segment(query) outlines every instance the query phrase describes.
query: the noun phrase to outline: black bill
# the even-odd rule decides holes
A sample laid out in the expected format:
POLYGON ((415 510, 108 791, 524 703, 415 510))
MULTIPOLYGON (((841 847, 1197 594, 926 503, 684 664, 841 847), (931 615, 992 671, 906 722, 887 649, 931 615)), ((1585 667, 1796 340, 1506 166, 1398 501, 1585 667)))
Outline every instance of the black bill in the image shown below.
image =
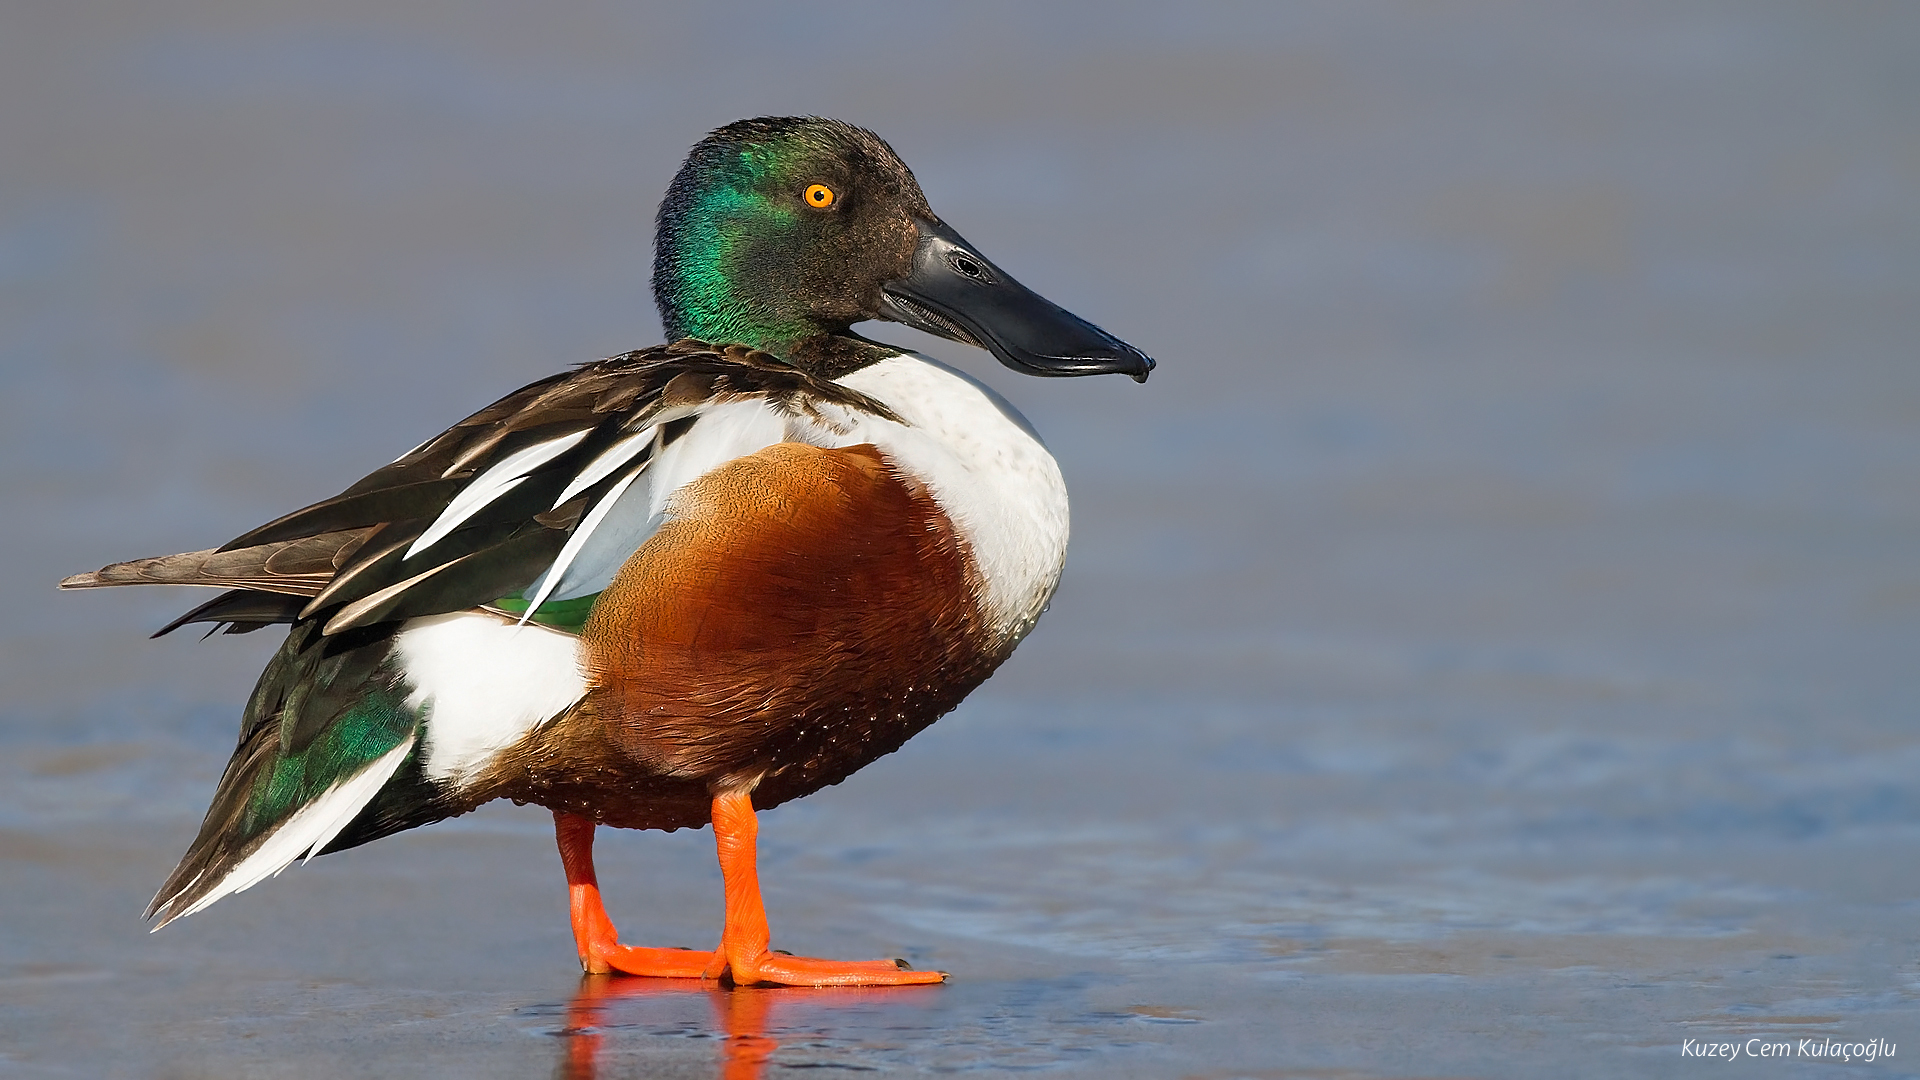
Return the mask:
POLYGON ((1140 351, 1028 289, 977 253, 975 249, 945 224, 921 221, 912 273, 883 287, 882 317, 958 342, 985 348, 1009 368, 1036 376, 1067 376, 1122 373, 1144 383, 1155 362, 1140 351))

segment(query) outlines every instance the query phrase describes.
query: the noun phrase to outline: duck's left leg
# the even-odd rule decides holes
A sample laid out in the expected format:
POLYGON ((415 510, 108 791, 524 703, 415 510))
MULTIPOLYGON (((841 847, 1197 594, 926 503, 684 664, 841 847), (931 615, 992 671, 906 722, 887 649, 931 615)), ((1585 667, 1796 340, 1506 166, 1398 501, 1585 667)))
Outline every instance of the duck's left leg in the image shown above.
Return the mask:
POLYGON ((769 951, 770 932, 759 887, 756 864, 757 821, 748 792, 716 794, 712 803, 712 819, 725 888, 725 921, 722 943, 704 971, 712 979, 728 974, 737 986, 765 983, 791 986, 906 985, 944 982, 948 976, 944 972, 911 970, 901 961, 837 961, 795 956, 769 951))
POLYGON ((589 975, 617 971, 633 975, 700 978, 715 954, 687 949, 638 947, 619 944, 617 931, 606 912, 599 891, 591 852, 596 824, 587 818, 555 809, 556 836, 569 888, 571 922, 582 967, 589 975))

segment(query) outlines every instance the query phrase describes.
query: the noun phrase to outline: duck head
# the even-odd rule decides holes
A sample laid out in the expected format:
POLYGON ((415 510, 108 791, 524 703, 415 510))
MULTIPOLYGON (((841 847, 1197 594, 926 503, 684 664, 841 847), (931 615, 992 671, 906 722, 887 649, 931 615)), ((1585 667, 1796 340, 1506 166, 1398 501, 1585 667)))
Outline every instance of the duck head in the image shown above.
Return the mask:
POLYGON ((668 336, 745 344, 802 363, 836 367, 867 343, 849 330, 854 322, 884 318, 988 351, 1010 368, 1032 375, 1071 376, 1118 372, 1143 382, 1155 364, 1147 355, 1020 285, 936 216, 907 167, 883 140, 866 130, 825 118, 763 118, 736 122, 716 130, 694 147, 660 205, 652 286, 668 336))

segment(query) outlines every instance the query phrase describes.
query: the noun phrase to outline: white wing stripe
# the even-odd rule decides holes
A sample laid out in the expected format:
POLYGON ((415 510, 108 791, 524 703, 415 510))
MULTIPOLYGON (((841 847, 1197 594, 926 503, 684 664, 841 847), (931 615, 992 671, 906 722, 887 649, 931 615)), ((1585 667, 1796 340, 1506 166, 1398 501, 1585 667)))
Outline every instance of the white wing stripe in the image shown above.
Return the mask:
POLYGON ((542 575, 536 592, 529 600, 528 607, 518 620, 523 626, 554 590, 593 532, 601 523, 629 486, 646 471, 646 462, 641 467, 615 484, 591 509, 579 524, 546 572, 542 575))
MULTIPOLYGON (((755 397, 717 403, 684 412, 698 418, 679 439, 660 447, 638 472, 638 479, 618 494, 609 493, 598 505, 608 509, 588 535, 576 528, 575 537, 586 536, 562 572, 549 575, 558 581, 545 595, 548 601, 571 599, 600 592, 663 522, 669 500, 683 487, 721 464, 786 439, 789 419, 762 398, 755 397)), ((663 425, 675 417, 667 410, 654 418, 663 425)), ((536 581, 528 586, 528 593, 539 592, 546 582, 536 581)))
POLYGON ((608 449, 582 470, 554 502, 552 507, 557 508, 582 491, 603 479, 650 445, 657 430, 657 425, 653 425, 623 439, 608 449))
POLYGON ((499 481, 489 482, 486 476, 479 478, 460 492, 428 529, 409 547, 403 558, 410 558, 448 535, 467 519, 498 497, 504 495, 528 478, 524 474, 499 481))
POLYGON ((587 436, 591 429, 585 429, 555 439, 529 446, 502 459, 463 488, 433 523, 408 549, 403 558, 410 558, 439 541, 488 504, 516 487, 535 469, 570 449, 587 436))

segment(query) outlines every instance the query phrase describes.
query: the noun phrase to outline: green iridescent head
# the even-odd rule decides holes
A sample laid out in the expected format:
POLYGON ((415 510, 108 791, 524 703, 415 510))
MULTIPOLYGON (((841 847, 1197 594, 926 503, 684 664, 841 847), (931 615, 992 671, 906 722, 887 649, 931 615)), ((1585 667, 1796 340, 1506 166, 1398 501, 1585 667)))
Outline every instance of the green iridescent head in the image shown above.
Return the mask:
POLYGON ((1143 382, 1155 364, 1147 355, 1020 285, 933 214, 911 172, 887 144, 869 131, 824 118, 760 118, 722 126, 696 145, 670 187, 658 214, 653 286, 668 337, 694 337, 716 344, 738 343, 767 351, 817 375, 832 377, 897 352, 851 333, 852 323, 883 318, 992 352, 1004 365, 1029 374, 1061 377, 1121 372, 1143 382))
POLYGON ((933 217, 912 174, 885 142, 866 130, 823 118, 763 118, 736 122, 716 130, 693 149, 662 202, 658 215, 653 287, 668 338, 694 337, 717 343, 737 342, 786 356, 797 342, 823 334, 844 334, 852 323, 880 316, 882 283, 908 274, 917 240, 916 219, 933 217))

